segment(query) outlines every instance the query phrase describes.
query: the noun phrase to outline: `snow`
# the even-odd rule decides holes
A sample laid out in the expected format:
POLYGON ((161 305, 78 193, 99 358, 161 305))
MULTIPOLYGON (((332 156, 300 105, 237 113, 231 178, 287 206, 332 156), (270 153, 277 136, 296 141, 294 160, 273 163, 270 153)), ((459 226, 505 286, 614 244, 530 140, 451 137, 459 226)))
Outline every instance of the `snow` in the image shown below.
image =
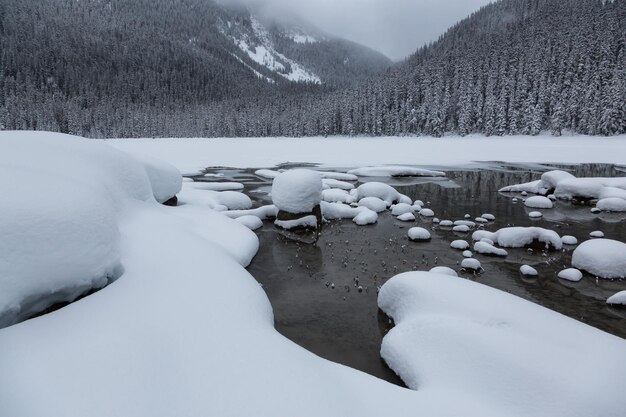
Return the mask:
POLYGON ((510 248, 520 248, 531 244, 536 241, 544 243, 546 248, 550 248, 559 251, 562 247, 561 239, 557 233, 553 231, 538 227, 509 227, 500 229, 496 232, 492 232, 481 230, 473 233, 472 238, 475 241, 479 241, 484 238, 488 238, 500 246, 510 248))
POLYGON ((373 224, 377 222, 378 217, 377 213, 371 210, 364 210, 359 213, 353 218, 353 222, 357 224, 358 225, 368 225, 373 224))
POLYGON ((538 273, 536 269, 528 265, 522 265, 520 268, 520 273, 525 276, 531 276, 535 277, 538 276, 538 273))
POLYGON ((424 208, 419 211, 419 213, 420 215, 426 217, 433 217, 435 214, 433 210, 426 208, 424 208))
POLYGON ((119 213, 134 202, 147 202, 164 201, 176 194, 182 183, 181 174, 171 165, 148 158, 137 159, 97 141, 87 141, 68 135, 28 132, 2 132, 0 143, 0 191, 3 197, 0 204, 0 276, 0 327, 25 319, 33 313, 57 302, 70 301, 93 288, 99 288, 118 278, 123 272, 120 231, 117 224, 119 213))
POLYGON ((425 395, 433 396, 444 386, 445 394, 440 404, 454 403, 460 407, 457 415, 542 416, 622 416, 626 402, 623 393, 623 383, 626 372, 626 341, 535 304, 499 290, 467 280, 424 272, 411 272, 395 276, 382 286, 378 296, 378 306, 394 320, 395 326, 383 339, 381 356, 409 387, 425 395), (463 403, 471 400, 472 405, 463 403))
POLYGON ((312 215, 308 215, 298 219, 288 220, 280 220, 276 219, 274 223, 277 226, 283 229, 290 230, 298 228, 316 228, 318 225, 316 216, 312 215))
POLYGON ((581 243, 574 251, 572 257, 572 265, 577 268, 588 272, 591 274, 601 278, 609 279, 626 278, 626 243, 610 239, 593 239, 581 243))
POLYGON ((603 231, 593 231, 588 235, 592 238, 603 238, 605 236, 603 231))
POLYGON ((524 202, 525 207, 544 209, 549 209, 553 208, 553 203, 549 198, 541 196, 535 196, 527 198, 524 202))
POLYGON ((202 205, 212 209, 221 211, 229 209, 240 210, 248 209, 253 206, 251 199, 246 195, 242 193, 233 191, 225 191, 221 192, 208 190, 199 189, 196 185, 198 183, 183 183, 183 187, 181 191, 178 195, 178 205, 202 205))
POLYGON ((548 188, 545 188, 544 183, 540 180, 536 180, 527 183, 517 184, 504 187, 499 190, 501 192, 518 192, 523 194, 526 193, 543 194, 547 192, 548 188))
POLYGON ((347 154, 353 167, 387 164, 402 164, 432 166, 456 166, 478 163, 475 161, 506 161, 512 163, 525 163, 532 161, 539 163, 623 163, 623 156, 626 152, 626 135, 610 137, 568 136, 556 137, 548 136, 483 137, 476 134, 464 137, 354 137, 254 138, 195 138, 107 140, 109 144, 132 153, 141 153, 170 162, 182 172, 193 172, 212 166, 223 166, 241 168, 260 168, 276 166, 285 162, 316 163, 323 167, 344 166, 347 154))
POLYGON ((243 190, 245 186, 241 183, 235 182, 194 182, 192 187, 199 189, 215 191, 236 191, 243 190))
POLYGON ((455 249, 462 250, 468 249, 470 246, 468 242, 464 240, 453 240, 455 241, 451 242, 450 247, 455 249))
POLYGON ((258 217, 250 215, 245 215, 235 219, 236 221, 245 226, 251 230, 256 230, 262 227, 263 225, 263 221, 258 217))
POLYGON ((481 217, 489 221, 493 221, 495 220, 495 216, 493 214, 487 213, 485 213, 481 215, 481 217))
POLYGON ((355 175, 350 174, 346 173, 327 171, 320 171, 320 173, 324 179, 332 179, 345 182, 348 181, 357 181, 358 177, 355 175))
POLYGON ((273 179, 277 177, 281 172, 273 170, 267 169, 260 169, 255 171, 255 175, 265 179, 273 179))
POLYGON ((452 221, 448 220, 442 220, 439 222, 439 226, 444 227, 451 227, 455 224, 452 221))
POLYGON ((334 188, 346 190, 350 190, 354 188, 355 188, 354 185, 348 182, 330 178, 323 178, 323 185, 329 188, 334 188))
POLYGON ((533 219, 537 219, 543 217, 543 214, 541 212, 537 211, 532 211, 528 213, 528 216, 533 219))
POLYGON ((466 226, 469 228, 474 228, 476 227, 476 223, 472 221, 468 220, 458 220, 454 222, 455 227, 456 226, 466 226))
POLYGON ((430 273, 448 275, 454 277, 458 277, 458 275, 456 271, 451 268, 443 266, 438 266, 429 270, 430 273))
POLYGON ((474 244, 474 251, 481 254, 488 255, 500 256, 505 257, 509 255, 505 249, 497 248, 491 244, 483 241, 479 241, 474 244))
POLYGON ((565 235, 561 237, 561 239, 562 243, 568 245, 574 245, 578 244, 578 241, 576 237, 569 235, 565 235))
POLYGON ((569 268, 563 270, 558 273, 558 277, 565 280, 569 281, 576 282, 580 281, 582 279, 583 275, 578 269, 573 268, 569 268))
POLYGON ((576 177, 570 173, 565 171, 559 170, 554 170, 543 173, 541 176, 541 180, 544 184, 546 188, 551 189, 556 188, 557 184, 563 180, 572 179, 576 177))
POLYGON ((398 216, 397 219, 401 221, 408 222, 414 221, 416 218, 414 214, 412 213, 405 213, 398 216))
POLYGON ((254 209, 225 211, 223 214, 233 219, 236 219, 240 217, 249 215, 257 217, 262 220, 275 218, 278 213, 278 208, 274 205, 266 205, 254 209))
POLYGON ((462 252, 462 255, 466 258, 470 258, 474 255, 473 254, 471 251, 467 250, 466 250, 462 252))
POLYGON ((419 227, 413 227, 408 230, 408 236, 410 240, 415 241, 424 241, 429 240, 431 239, 431 235, 429 231, 423 228, 419 227))
POLYGON ((384 201, 389 205, 393 203, 400 202, 401 194, 390 185, 379 182, 369 182, 359 186, 356 190, 356 195, 359 202, 362 198, 369 197, 375 197, 380 199, 384 201))
POLYGON ((457 225, 459 226, 455 226, 451 229, 455 232, 462 233, 467 233, 471 230, 470 229, 467 225, 457 225))
POLYGON ((622 305, 626 305, 626 291, 621 291, 617 293, 608 298, 606 301, 607 304, 622 305))
POLYGON ((387 210, 388 203, 384 201, 377 197, 366 197, 359 200, 358 205, 361 207, 365 207, 377 213, 387 210))
POLYGON ((391 208, 392 210, 391 214, 395 216, 399 216, 408 213, 413 213, 413 206, 405 203, 400 203, 395 205, 394 204, 391 208))
POLYGON ((427 177, 445 177, 445 173, 440 171, 435 171, 421 168, 405 166, 376 166, 374 167, 365 167, 352 170, 348 172, 350 174, 367 177, 395 177, 404 176, 427 177))
POLYGON ((354 197, 350 195, 347 191, 340 189, 328 189, 322 191, 322 200, 326 202, 337 202, 346 203, 350 204, 350 203, 354 202, 354 197))
POLYGON ((477 259, 469 257, 467 257, 461 261, 461 267, 467 270, 478 271, 482 268, 481 264, 477 259))
POLYGON ((320 204, 322 197, 322 179, 320 174, 315 171, 304 169, 294 169, 282 173, 274 178, 271 192, 273 203, 282 211, 295 214, 311 212, 316 206, 320 204))
POLYGON ((557 184, 554 194, 558 199, 571 199, 576 197, 581 198, 598 198, 604 188, 601 182, 594 178, 572 178, 563 180, 557 184))
POLYGON ((615 197, 610 197, 608 198, 604 198, 598 201, 596 205, 597 208, 603 211, 616 212, 626 212, 626 200, 621 198, 615 197))

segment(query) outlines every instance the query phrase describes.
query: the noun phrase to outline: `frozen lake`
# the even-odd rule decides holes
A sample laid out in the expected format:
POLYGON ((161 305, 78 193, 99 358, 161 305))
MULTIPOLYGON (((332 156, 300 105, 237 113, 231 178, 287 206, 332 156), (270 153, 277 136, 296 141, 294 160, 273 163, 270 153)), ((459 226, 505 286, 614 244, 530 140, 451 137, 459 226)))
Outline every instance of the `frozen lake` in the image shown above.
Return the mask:
MULTIPOLYGON (((485 270, 479 274, 462 272, 459 264, 463 258, 461 251, 450 248, 452 240, 462 239, 471 244, 471 233, 458 233, 420 216, 413 222, 401 222, 387 211, 380 214, 377 225, 361 227, 348 220, 331 221, 325 224, 317 245, 300 242, 308 236, 285 234, 268 221, 257 232, 260 239, 260 250, 248 269, 262 285, 272 303, 277 330, 300 345, 323 357, 361 370, 399 385, 403 382, 386 366, 379 353, 382 338, 391 325, 387 317, 379 311, 376 303, 377 289, 392 276, 409 270, 427 270, 435 266, 447 266, 456 270, 460 276, 509 292, 626 339, 626 310, 606 305, 606 298, 626 287, 626 281, 597 280, 589 275, 577 283, 557 279, 557 273, 570 265, 573 246, 565 245, 562 251, 530 251, 526 249, 509 249, 506 258, 476 255, 485 270), (431 230, 432 241, 421 243, 408 241, 407 230, 415 225, 431 230), (521 264, 531 265, 540 273, 537 278, 523 277, 518 270, 521 264)), ((607 238, 623 241, 626 236, 626 213, 608 213, 592 214, 588 205, 558 201, 552 210, 542 210, 544 217, 537 220, 529 218, 528 213, 534 210, 523 206, 521 194, 497 192, 504 186, 536 179, 547 167, 539 166, 494 164, 476 169, 445 169, 446 178, 363 178, 359 180, 385 182, 413 199, 422 199, 439 219, 459 220, 469 213, 472 219, 486 212, 497 217, 484 228, 493 231, 506 226, 538 226, 554 230, 560 235, 573 235, 582 243, 593 230, 602 230, 607 238)), ((271 180, 262 179, 249 170, 213 168, 206 171, 221 177, 196 177, 200 181, 236 181, 244 184, 244 190, 258 206, 271 203, 271 180)), ((625 176, 622 168, 611 165, 591 164, 550 167, 567 169, 576 176, 625 176)))

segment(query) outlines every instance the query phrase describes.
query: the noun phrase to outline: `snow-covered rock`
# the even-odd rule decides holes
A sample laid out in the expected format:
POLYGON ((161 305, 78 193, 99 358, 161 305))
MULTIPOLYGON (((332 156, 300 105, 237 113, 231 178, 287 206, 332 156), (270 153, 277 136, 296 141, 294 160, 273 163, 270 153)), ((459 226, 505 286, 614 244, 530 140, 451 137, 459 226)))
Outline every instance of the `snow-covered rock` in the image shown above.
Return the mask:
POLYGON ((426 217, 433 217, 435 213, 434 212, 433 210, 426 208, 424 208, 419 211, 419 213, 420 215, 426 217))
POLYGON ((519 248, 531 245, 536 242, 548 249, 560 250, 562 246, 561 238, 556 232, 538 227, 510 227, 500 229, 495 232, 480 230, 473 233, 472 238, 475 241, 479 241, 484 238, 488 238, 502 247, 511 248, 519 248))
POLYGON ((471 230, 470 229, 467 225, 457 225, 459 226, 454 226, 452 230, 455 232, 462 233, 467 233, 471 230))
POLYGON ((621 291, 613 295, 606 300, 607 305, 608 304, 619 305, 626 305, 626 289, 625 291, 621 291))
POLYGON ((481 217, 489 221, 493 221, 495 220, 495 216, 493 214, 487 213, 485 213, 481 215, 481 217))
POLYGON ((533 196, 528 198, 524 201, 524 205, 531 208, 549 209, 553 208, 553 203, 549 198, 541 196, 533 196))
POLYGON ((448 267, 442 266, 438 266, 429 270, 430 273, 446 275, 454 277, 458 277, 458 276, 457 272, 453 269, 448 267))
POLYGON ((401 194, 396 190, 392 187, 387 184, 379 182, 369 182, 359 186, 356 190, 356 197, 359 202, 362 198, 371 197, 375 197, 387 202, 388 206, 394 203, 400 202, 401 194))
POLYGON ((279 171, 267 169, 260 169, 255 171, 255 175, 265 179, 273 179, 277 177, 281 172, 279 171))
POLYGON ((399 203, 397 204, 392 206, 392 210, 391 214, 395 216, 398 216, 407 213, 413 213, 413 206, 405 203, 399 203))
POLYGON ((414 214, 412 213, 405 213, 398 216, 397 219, 401 221, 408 222, 414 221, 416 218, 414 214))
POLYGON ((374 211, 367 209, 368 210, 363 210, 359 213, 353 218, 353 222, 360 226, 373 224, 377 222, 378 218, 378 214, 374 211))
POLYGON ((548 189, 542 181, 543 180, 537 180, 526 183, 513 185, 504 187, 499 190, 501 192, 516 192, 520 193, 524 196, 524 193, 543 194, 547 193, 548 189))
POLYGON ((476 223, 472 221, 468 220, 458 220, 454 222, 455 227, 456 226, 466 226, 470 228, 474 228, 476 227, 476 223))
POLYGON ((482 269, 481 263, 477 259, 468 257, 464 259, 463 259, 461 263, 461 267, 467 270, 476 271, 478 271, 482 269))
MULTIPOLYGON (((322 177, 322 178, 327 179, 336 180, 345 182, 346 181, 357 181, 358 179, 359 178, 355 175, 346 173, 337 172, 323 171, 319 171, 322 177)), ((335 188, 340 188, 338 187, 332 187, 335 188)))
POLYGON ((384 201, 377 197, 366 197, 359 200, 358 205, 362 207, 365 207, 377 213, 387 210, 388 203, 384 201))
POLYGON ((194 182, 193 187, 199 189, 214 191, 239 191, 244 189, 244 184, 237 182, 209 182, 204 181, 200 182, 194 182))
POLYGON ((595 231, 590 232, 589 236, 592 238, 604 238, 605 235, 604 232, 597 230, 595 231))
POLYGON ((529 218, 536 219, 543 217, 543 214, 541 212, 537 211, 532 211, 528 213, 529 218))
POLYGON ((334 202, 338 202, 350 204, 350 203, 354 202, 354 197, 345 190, 341 189, 336 189, 327 189, 322 191, 322 201, 333 203, 334 202))
POLYGON ((467 241, 463 240, 455 240, 451 242, 450 247, 456 249, 461 250, 465 250, 469 248, 471 246, 470 245, 467 241))
POLYGON ((251 230, 256 230, 262 227, 263 226, 263 222, 259 217, 250 215, 247 215, 236 218, 236 221, 245 226, 251 230))
POLYGON ((279 174, 274 179, 271 192, 273 203, 277 206, 279 210, 295 214, 311 212, 316 206, 320 204, 322 197, 322 179, 320 174, 315 171, 304 169, 294 169, 279 174))
POLYGON ((581 280, 583 276, 582 272, 580 270, 573 268, 568 268, 559 272, 557 276, 560 278, 568 281, 577 282, 581 280))
POLYGON ((449 220, 442 220, 439 222, 439 226, 444 227, 450 227, 454 226, 454 222, 453 222, 449 220))
POLYGON ((251 208, 253 204, 251 200, 247 195, 240 192, 232 191, 225 191, 221 192, 214 192, 212 195, 215 200, 221 205, 225 206, 230 210, 246 210, 251 208))
POLYGON ((230 218, 235 219, 240 217, 249 215, 257 217, 262 220, 268 219, 272 219, 276 217, 278 213, 278 208, 274 205, 266 205, 254 209, 242 210, 235 210, 223 212, 223 214, 230 218))
POLYGON ((276 219, 274 224, 280 228, 288 230, 299 229, 314 229, 318 227, 318 222, 316 216, 312 215, 308 215, 303 217, 295 219, 288 220, 284 220, 276 219))
POLYGON ((322 181, 323 181, 323 185, 325 188, 329 188, 346 190, 350 190, 355 188, 355 186, 351 183, 331 178, 323 178, 322 181))
POLYGON ((442 172, 413 167, 403 166, 377 166, 373 167, 365 167, 351 170, 347 173, 359 176, 372 177, 396 177, 405 176, 428 177, 444 177, 446 173, 442 172))
POLYGON ((536 269, 528 265, 522 265, 520 268, 520 273, 525 276, 530 276, 534 277, 538 276, 538 273, 536 269))
POLYGON ((578 244, 578 241, 576 237, 569 235, 565 235, 561 237, 561 239, 562 243, 568 245, 574 245, 578 244))
POLYGON ((462 252, 463 257, 468 258, 469 258, 473 257, 473 253, 469 250, 466 250, 462 252))
POLYGON ((608 279, 626 278, 626 244, 612 239, 603 239, 599 238, 586 241, 580 244, 574 251, 572 257, 572 265, 577 268, 588 272, 598 277, 608 279))
POLYGON ((479 241, 474 244, 474 251, 481 254, 488 255, 500 256, 504 257, 508 256, 507 251, 503 249, 495 247, 487 242, 479 241))
POLYGON ((378 296, 378 306, 393 319, 395 326, 383 339, 381 356, 409 387, 422 393, 446 383, 449 395, 442 397, 442 405, 453 396, 457 400, 468 396, 481 405, 488 404, 499 416, 621 416, 625 405, 622 382, 626 373, 626 341, 546 308, 499 290, 468 280, 422 272, 410 272, 395 276, 383 285, 378 296), (583 384, 580 376, 585 375, 583 384))
POLYGON ((602 211, 617 212, 626 212, 626 200, 616 197, 611 197, 607 198, 604 198, 598 201, 596 205, 597 208, 602 211))
POLYGON ((431 235, 429 231, 423 228, 419 227, 413 227, 408 230, 408 236, 410 240, 415 241, 424 241, 429 240, 431 239, 431 235))

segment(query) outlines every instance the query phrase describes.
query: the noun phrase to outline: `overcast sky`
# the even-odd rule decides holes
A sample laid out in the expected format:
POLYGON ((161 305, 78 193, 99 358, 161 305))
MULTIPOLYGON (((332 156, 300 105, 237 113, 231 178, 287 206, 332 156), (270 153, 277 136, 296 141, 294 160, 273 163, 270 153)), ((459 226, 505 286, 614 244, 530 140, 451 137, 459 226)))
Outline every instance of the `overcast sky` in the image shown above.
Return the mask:
POLYGON ((484 5, 490 3, 490 0, 245 0, 243 1, 267 3, 277 13, 283 10, 300 16, 325 31, 366 45, 382 52, 389 57, 395 60, 401 59, 415 51, 419 46, 434 40, 450 26, 484 5))

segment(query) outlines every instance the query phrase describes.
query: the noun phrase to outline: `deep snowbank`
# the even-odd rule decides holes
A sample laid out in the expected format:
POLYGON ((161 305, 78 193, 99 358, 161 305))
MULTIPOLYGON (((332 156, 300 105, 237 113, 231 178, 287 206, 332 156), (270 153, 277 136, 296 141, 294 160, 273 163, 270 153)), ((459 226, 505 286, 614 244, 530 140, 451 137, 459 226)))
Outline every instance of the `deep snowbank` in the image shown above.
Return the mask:
MULTIPOLYGON (((445 275, 422 272, 411 272, 396 276, 383 285, 378 298, 379 306, 393 318, 396 325, 383 339, 382 356, 410 387, 425 394, 445 390, 451 402, 469 398, 491 409, 491 413, 502 416, 623 416, 626 404, 623 393, 626 370, 626 341, 522 299, 477 283, 445 275)), ((469 407, 459 414, 474 415, 469 407)))

